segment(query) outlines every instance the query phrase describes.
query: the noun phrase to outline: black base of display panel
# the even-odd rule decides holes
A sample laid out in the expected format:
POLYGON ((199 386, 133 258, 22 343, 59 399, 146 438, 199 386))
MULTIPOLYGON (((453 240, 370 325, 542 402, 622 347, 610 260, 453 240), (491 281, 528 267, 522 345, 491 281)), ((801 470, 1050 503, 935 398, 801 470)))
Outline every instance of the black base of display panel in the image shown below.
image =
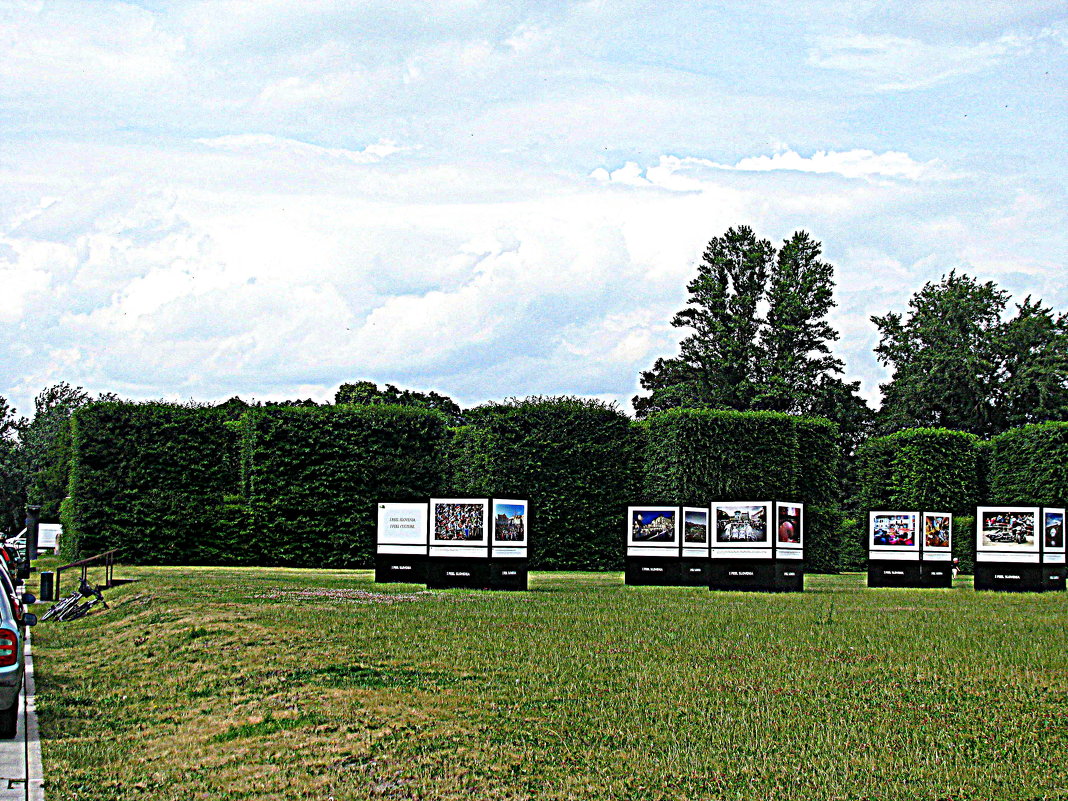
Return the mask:
POLYGON ((773 592, 782 590, 778 576, 777 563, 769 559, 711 559, 710 563, 709 576, 709 589, 729 591, 756 591, 773 592))
POLYGON ((1045 589, 1044 570, 1047 566, 1035 564, 977 562, 975 566, 974 581, 974 590, 1016 592, 1040 592, 1045 589))
POLYGON ((776 591, 785 592, 804 592, 804 562, 793 560, 775 562, 775 575, 776 591))
POLYGON ((948 562, 921 562, 921 580, 923 588, 951 588, 953 578, 952 567, 952 563, 948 562))
POLYGON ((868 565, 867 586, 871 588, 923 588, 929 585, 924 584, 921 565, 920 561, 888 560, 870 560, 868 565))
POLYGON ((1043 579, 1043 590, 1049 592, 1066 591, 1066 566, 1062 564, 1060 565, 1042 565, 1043 579))
POLYGON ((625 584, 633 586, 671 586, 680 584, 680 572, 681 560, 676 557, 633 557, 627 556, 625 566, 625 584))
POLYGON ((679 563, 679 584, 683 586, 697 586, 704 587, 708 585, 709 581, 709 560, 697 558, 682 558, 679 563))
POLYGON ((505 559, 497 558, 491 560, 489 566, 489 588, 495 590, 518 591, 526 591, 528 587, 528 560, 513 558, 505 559))
POLYGON ((425 584, 427 580, 427 557, 422 555, 378 554, 375 559, 375 582, 382 583, 408 583, 425 584))
POLYGON ((428 562, 427 579, 427 588, 436 589, 463 588, 468 589, 490 589, 490 569, 489 560, 480 558, 451 558, 431 557, 428 562))

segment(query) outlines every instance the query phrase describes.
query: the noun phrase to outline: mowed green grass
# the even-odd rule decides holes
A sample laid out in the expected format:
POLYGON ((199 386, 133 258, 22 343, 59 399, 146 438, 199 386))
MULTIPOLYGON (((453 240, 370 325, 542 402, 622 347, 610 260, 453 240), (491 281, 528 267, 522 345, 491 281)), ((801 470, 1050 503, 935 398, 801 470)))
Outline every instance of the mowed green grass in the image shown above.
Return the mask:
POLYGON ((307 571, 272 569, 119 568, 115 575, 139 581, 107 592, 112 609, 71 624, 40 623, 34 635, 42 745, 48 799, 766 799, 1068 799, 1068 596, 974 593, 965 578, 951 591, 867 590, 862 576, 808 577, 803 595, 712 593, 702 589, 625 587, 618 573, 534 573, 530 593, 430 592, 413 585, 375 585, 369 571, 307 571))

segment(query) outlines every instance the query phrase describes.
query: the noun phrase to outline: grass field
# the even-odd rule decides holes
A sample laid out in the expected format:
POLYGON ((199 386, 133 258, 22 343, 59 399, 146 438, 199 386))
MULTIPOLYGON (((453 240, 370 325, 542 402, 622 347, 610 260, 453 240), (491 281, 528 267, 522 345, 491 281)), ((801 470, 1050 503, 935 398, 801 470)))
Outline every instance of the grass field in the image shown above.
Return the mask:
POLYGON ((106 593, 113 609, 70 624, 40 623, 33 635, 48 799, 710 799, 1068 799, 1068 596, 974 593, 965 578, 952 591, 866 590, 862 576, 808 577, 805 594, 768 596, 679 588, 626 588, 619 574, 534 573, 530 593, 428 592, 412 585, 374 585, 370 572, 265 569, 119 568, 115 575, 139 580, 106 593))

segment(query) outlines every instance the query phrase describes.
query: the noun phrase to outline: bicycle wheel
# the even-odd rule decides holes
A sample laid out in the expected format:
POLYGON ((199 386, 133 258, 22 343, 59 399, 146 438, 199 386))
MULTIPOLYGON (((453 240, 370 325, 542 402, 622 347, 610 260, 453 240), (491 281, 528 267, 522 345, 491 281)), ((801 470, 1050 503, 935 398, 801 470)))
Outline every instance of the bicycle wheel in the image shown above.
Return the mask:
POLYGON ((59 615, 56 619, 62 622, 66 622, 77 619, 87 614, 90 603, 86 601, 86 603, 76 605, 69 608, 59 615))
POLYGON ((39 618, 43 621, 52 618, 60 619, 61 614, 77 603, 80 599, 80 594, 76 593, 68 596, 56 603, 46 612, 39 618))

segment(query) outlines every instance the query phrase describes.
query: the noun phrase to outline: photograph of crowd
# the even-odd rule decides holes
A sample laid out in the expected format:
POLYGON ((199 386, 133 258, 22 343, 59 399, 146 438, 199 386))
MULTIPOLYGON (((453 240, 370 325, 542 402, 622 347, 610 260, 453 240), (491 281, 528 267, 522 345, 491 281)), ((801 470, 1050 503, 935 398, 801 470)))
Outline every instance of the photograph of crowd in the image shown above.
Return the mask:
POLYGON ((526 508, 524 504, 518 504, 498 502, 494 504, 494 542, 523 542, 526 536, 524 519, 526 508))
POLYGON ((983 510, 981 517, 980 541, 981 547, 997 549, 1018 550, 1036 550, 1036 514, 1032 511, 1016 511, 996 510, 983 510))
POLYGON ((631 536, 631 542, 636 543, 669 543, 675 541, 675 530, 676 512, 672 510, 635 510, 632 515, 631 536))
POLYGON ((769 543, 768 530, 767 509, 764 505, 744 504, 735 505, 716 505, 716 541, 720 543, 728 542, 735 543, 769 543))
POLYGON ((1044 522, 1044 532, 1045 536, 1044 543, 1045 548, 1058 550, 1063 549, 1065 544, 1064 537, 1064 518, 1065 514, 1063 510, 1046 511, 1044 522))
POLYGON ((801 545, 802 525, 801 519, 802 509, 798 506, 780 504, 778 508, 778 529, 777 533, 778 543, 789 545, 801 545))
POLYGON ((871 541, 873 546, 914 547, 916 543, 917 515, 913 513, 898 513, 894 514, 875 514, 872 523, 871 541))
POLYGON ((442 541, 480 542, 485 540, 484 506, 480 503, 444 503, 436 503, 434 515, 434 540, 442 541))
POLYGON ((686 510, 684 518, 684 541, 687 543, 707 543, 708 539, 708 512, 705 510, 686 510))
POLYGON ((947 515, 935 514, 924 514, 924 548, 950 548, 951 517, 947 515))

